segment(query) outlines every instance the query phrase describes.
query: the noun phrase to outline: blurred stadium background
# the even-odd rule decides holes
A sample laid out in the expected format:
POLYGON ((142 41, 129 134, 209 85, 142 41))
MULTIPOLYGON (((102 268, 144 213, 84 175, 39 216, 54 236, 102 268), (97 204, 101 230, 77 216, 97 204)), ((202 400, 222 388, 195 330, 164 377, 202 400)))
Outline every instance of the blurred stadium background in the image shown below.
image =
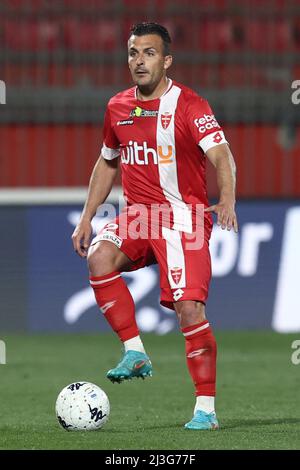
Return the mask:
MULTIPOLYGON (((207 313, 215 327, 221 329, 273 329, 279 332, 300 332, 300 304, 298 292, 300 273, 299 241, 300 237, 300 106, 292 103, 292 82, 300 78, 300 2, 295 0, 203 0, 199 1, 157 0, 0 0, 0 79, 6 83, 6 104, 0 105, 0 210, 1 224, 0 265, 1 331, 102 331, 108 328, 95 305, 88 283, 86 264, 74 255, 70 238, 82 207, 91 171, 101 148, 104 110, 110 96, 131 85, 127 67, 126 44, 130 25, 145 20, 160 22, 168 28, 173 39, 174 64, 170 72, 171 77, 193 88, 208 99, 224 128, 237 163, 238 173, 237 191, 240 232, 237 236, 216 228, 212 239, 213 279, 207 313)), ((157 271, 151 267, 138 274, 125 275, 137 304, 138 321, 143 331, 163 334, 177 328, 173 313, 160 308, 157 271)), ((214 171, 208 166, 209 195, 212 200, 218 195, 214 171)), ((118 203, 120 178, 110 198, 111 202, 118 203)), ((108 219, 100 214, 95 220, 95 230, 108 219)))
MULTIPOLYGON (((0 86, 6 83, 6 104, 0 104, 0 365, 1 378, 0 397, 0 449, 272 449, 299 449, 299 365, 300 299, 299 295, 300 263, 300 104, 292 104, 293 82, 300 79, 300 0, 294 0, 81 0, 0 0, 0 86), (237 206, 240 228, 239 235, 215 227, 210 245, 213 264, 213 276, 207 309, 208 317, 215 330, 219 348, 217 410, 221 425, 221 433, 187 434, 182 429, 194 406, 193 388, 185 364, 183 341, 174 314, 159 306, 158 272, 154 266, 125 276, 137 305, 137 317, 147 349, 154 364, 154 377, 145 383, 133 382, 120 388, 105 380, 105 372, 117 362, 121 345, 108 334, 98 334, 110 330, 95 304, 93 293, 89 286, 86 263, 74 254, 70 237, 80 215, 92 169, 102 145, 102 129, 105 106, 113 94, 131 85, 127 64, 126 43, 130 25, 145 20, 161 22, 168 28, 173 39, 174 64, 170 72, 171 77, 193 88, 208 99, 229 140, 238 167, 237 206), (65 433, 55 419, 54 404, 59 391, 67 384, 79 380, 95 382, 107 391, 112 407, 110 420, 102 433, 65 433)), ((214 170, 208 165, 207 171, 209 194, 212 201, 218 196, 214 170)), ((117 206, 121 195, 119 178, 108 200, 117 206)), ((107 219, 108 215, 100 211, 94 221, 95 232, 107 219)))

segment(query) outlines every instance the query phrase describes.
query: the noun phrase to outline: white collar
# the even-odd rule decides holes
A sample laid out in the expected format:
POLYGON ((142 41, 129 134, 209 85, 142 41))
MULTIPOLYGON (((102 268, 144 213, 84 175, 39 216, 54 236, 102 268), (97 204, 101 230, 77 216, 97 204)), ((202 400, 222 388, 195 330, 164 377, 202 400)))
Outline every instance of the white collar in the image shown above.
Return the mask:
MULTIPOLYGON (((159 99, 167 94, 171 87, 173 83, 171 79, 167 77, 168 83, 167 89, 165 91, 159 98, 156 99, 159 99)), ((136 86, 135 89, 135 99, 137 99, 138 101, 142 101, 137 98, 137 92, 138 86, 136 86)), ((152 101, 150 100, 144 100, 147 101, 152 101)))

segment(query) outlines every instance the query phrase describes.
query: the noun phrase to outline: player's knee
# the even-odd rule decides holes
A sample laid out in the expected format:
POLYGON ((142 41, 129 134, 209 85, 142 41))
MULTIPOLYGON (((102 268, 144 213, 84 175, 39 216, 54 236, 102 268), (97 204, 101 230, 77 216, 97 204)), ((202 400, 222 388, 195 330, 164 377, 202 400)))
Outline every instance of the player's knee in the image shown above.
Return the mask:
POLYGON ((108 274, 116 269, 115 264, 115 260, 116 256, 112 248, 110 243, 106 242, 100 242, 91 246, 89 249, 87 257, 87 261, 90 273, 94 276, 102 276, 108 274))
POLYGON ((183 301, 175 303, 175 308, 179 321, 181 328, 185 328, 192 325, 203 322, 206 319, 205 314, 205 306, 201 302, 191 301, 183 301))

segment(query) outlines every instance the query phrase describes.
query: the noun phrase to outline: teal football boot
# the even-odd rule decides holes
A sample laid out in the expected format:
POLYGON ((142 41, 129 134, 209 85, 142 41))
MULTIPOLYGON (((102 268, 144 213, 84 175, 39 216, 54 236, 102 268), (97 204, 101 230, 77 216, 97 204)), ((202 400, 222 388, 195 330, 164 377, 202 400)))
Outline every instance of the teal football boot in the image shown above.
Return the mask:
POLYGON ((115 382, 120 383, 125 380, 130 380, 135 377, 144 379, 147 377, 152 376, 152 365, 149 357, 145 354, 134 350, 130 350, 125 353, 123 358, 119 364, 115 368, 108 371, 106 377, 114 383, 115 382))
POLYGON ((207 413, 201 410, 197 410, 192 419, 192 420, 185 424, 185 429, 198 430, 215 430, 219 428, 219 425, 216 416, 215 412, 207 413))

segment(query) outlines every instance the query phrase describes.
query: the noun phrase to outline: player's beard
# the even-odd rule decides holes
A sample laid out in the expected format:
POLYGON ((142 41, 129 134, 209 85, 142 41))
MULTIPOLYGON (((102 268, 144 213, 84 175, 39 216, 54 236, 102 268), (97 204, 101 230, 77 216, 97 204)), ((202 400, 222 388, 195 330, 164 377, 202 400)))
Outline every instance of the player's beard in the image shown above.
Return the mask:
POLYGON ((138 77, 138 79, 134 81, 141 93, 146 96, 151 95, 160 82, 161 77, 157 78, 154 77, 149 74, 147 74, 143 77, 138 77))
POLYGON ((133 80, 136 86, 137 85, 139 87, 144 87, 151 86, 152 82, 153 82, 153 78, 149 72, 148 72, 143 75, 140 75, 136 73, 133 76, 133 80))

